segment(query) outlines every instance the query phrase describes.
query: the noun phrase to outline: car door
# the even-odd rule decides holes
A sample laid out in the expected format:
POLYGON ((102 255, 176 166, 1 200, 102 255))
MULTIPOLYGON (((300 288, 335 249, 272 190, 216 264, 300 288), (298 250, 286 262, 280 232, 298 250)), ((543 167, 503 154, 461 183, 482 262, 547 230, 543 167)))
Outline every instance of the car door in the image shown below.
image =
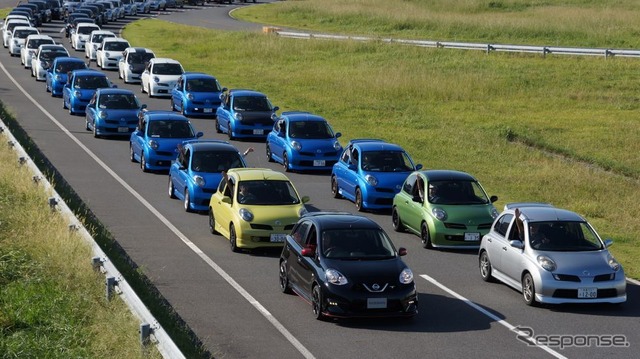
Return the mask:
POLYGON ((145 66, 145 68, 141 75, 141 82, 142 88, 145 92, 147 90, 147 86, 149 81, 150 74, 152 63, 150 60, 145 66))
POLYGON ((173 88, 172 87, 171 93, 173 104, 176 106, 175 109, 182 109, 183 107, 183 96, 185 95, 184 90, 184 82, 185 82, 182 76, 181 75, 173 88))
POLYGON ((271 149, 273 156, 277 161, 282 162, 283 160, 283 154, 286 149, 287 136, 289 121, 284 119, 277 121, 274 125, 274 136, 271 136, 271 149))
POLYGON ((302 283, 302 276, 301 271, 302 269, 299 262, 303 260, 302 253, 311 223, 310 221, 302 221, 293 228, 290 236, 294 241, 287 241, 289 253, 289 257, 287 261, 288 270, 290 284, 298 289, 297 287, 302 283))
POLYGON ((97 114, 98 108, 98 104, 97 93, 95 93, 92 97, 87 106, 85 111, 86 115, 86 121, 94 127, 95 127, 95 121, 97 114))
POLYGON ((418 173, 412 173, 405 181, 401 190, 397 195, 399 200, 396 209, 404 225, 414 231, 419 233, 422 221, 426 213, 425 214, 424 204, 417 195, 417 185, 418 173))
POLYGON ((218 124, 223 131, 228 132, 229 130, 230 115, 231 105, 231 94, 225 94, 223 100, 218 108, 216 112, 218 124))
POLYGON ((358 149, 353 146, 349 146, 348 157, 341 159, 342 166, 340 166, 342 172, 339 178, 338 183, 340 187, 343 191, 344 196, 351 200, 355 200, 355 190, 358 184, 358 168, 359 164, 358 159, 358 149))
MULTIPOLYGON (((131 144, 131 150, 135 156, 141 155, 143 148, 143 144, 148 125, 148 121, 145 119, 143 119, 138 127, 131 137, 130 146, 131 144)), ((140 157, 140 162, 142 159, 140 157)))
POLYGON ((64 85, 63 90, 63 99, 64 107, 67 108, 70 104, 70 100, 72 88, 73 83, 75 79, 75 74, 71 74, 71 76, 68 76, 68 79, 66 84, 64 85))
POLYGON ((177 174, 174 184, 179 192, 183 194, 183 199, 185 194, 188 190, 187 188, 189 173, 191 158, 191 150, 188 148, 183 148, 182 153, 183 151, 182 158, 178 157, 180 162, 177 174))
POLYGON ((500 260, 501 271, 512 281, 514 286, 517 286, 521 281, 521 274, 524 264, 523 265, 524 255, 524 245, 522 241, 524 239, 519 236, 515 218, 512 222, 508 231, 506 249, 503 249, 502 256, 500 260), (510 245, 512 243, 516 244, 517 246, 510 245))
POLYGON ((503 253, 505 253, 510 246, 508 237, 511 229, 512 221, 515 228, 514 215, 510 213, 507 213, 500 216, 497 221, 495 221, 491 231, 487 234, 487 238, 484 240, 486 244, 485 247, 489 256, 492 267, 499 272, 504 272, 502 263, 503 253))
POLYGON ((215 217, 215 221, 222 227, 217 229, 227 238, 229 237, 229 226, 233 218, 232 212, 233 208, 233 196, 235 188, 234 187, 235 179, 231 176, 228 183, 223 177, 215 195, 211 197, 210 205, 213 211, 215 217))

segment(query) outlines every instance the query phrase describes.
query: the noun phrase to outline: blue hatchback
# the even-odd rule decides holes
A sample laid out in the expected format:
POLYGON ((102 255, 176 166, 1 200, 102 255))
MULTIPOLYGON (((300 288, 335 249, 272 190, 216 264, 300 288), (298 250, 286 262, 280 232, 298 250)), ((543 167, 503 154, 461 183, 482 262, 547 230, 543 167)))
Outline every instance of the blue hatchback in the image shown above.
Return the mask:
POLYGON ((284 112, 274 125, 271 132, 267 135, 266 146, 266 154, 269 161, 276 161, 284 166, 285 171, 298 170, 331 170, 342 152, 342 147, 337 139, 341 136, 340 132, 335 133, 324 118, 307 112, 284 112))
POLYGON ((63 86, 63 109, 69 109, 70 115, 79 114, 84 114, 86 107, 98 88, 105 88, 116 87, 109 80, 105 74, 99 71, 90 69, 85 70, 74 70, 69 74, 67 83, 63 86))
POLYGON ((142 111, 139 115, 139 120, 137 128, 130 136, 130 160, 133 162, 139 162, 142 171, 147 172, 151 170, 168 170, 178 154, 178 145, 186 140, 199 138, 203 136, 202 132, 196 133, 188 119, 184 116, 167 111, 142 111))
POLYGON ((268 133, 272 128, 277 118, 276 111, 280 109, 272 105, 266 95, 256 91, 236 89, 233 89, 223 93, 220 97, 222 102, 216 112, 216 129, 218 133, 227 133, 229 139, 240 138, 265 138, 268 133))
POLYGON ((109 136, 129 136, 136 129, 138 122, 138 114, 141 109, 146 107, 146 105, 141 105, 137 97, 132 91, 127 89, 106 88, 102 88, 97 90, 87 106, 85 111, 86 117, 86 129, 93 132, 94 137, 109 136))
POLYGON ((243 157, 239 152, 237 148, 228 142, 217 140, 188 140, 178 146, 178 157, 172 164, 169 171, 168 193, 170 198, 177 198, 183 201, 184 211, 207 211, 211 196, 216 190, 222 178, 222 171, 226 171, 232 168, 242 168, 247 167, 243 157))
POLYGON ((350 141, 340 157, 339 161, 333 166, 331 177, 331 190, 334 198, 343 197, 355 203, 356 207, 359 211, 367 209, 391 209, 395 194, 399 192, 404 181, 412 171, 422 169, 422 164, 415 165, 410 156, 398 145, 375 139, 355 139, 350 141))
POLYGON ((228 89, 222 88, 217 80, 214 76, 202 73, 184 73, 178 80, 175 86, 171 91, 171 110, 179 111, 185 116, 198 116, 215 117, 217 109, 221 104, 220 96, 222 92, 228 89))
POLYGON ((82 59, 75 57, 59 57, 54 59, 53 64, 46 70, 46 91, 51 93, 52 97, 58 96, 62 96, 63 88, 67 81, 68 77, 68 73, 74 70, 87 69, 87 65, 82 59))

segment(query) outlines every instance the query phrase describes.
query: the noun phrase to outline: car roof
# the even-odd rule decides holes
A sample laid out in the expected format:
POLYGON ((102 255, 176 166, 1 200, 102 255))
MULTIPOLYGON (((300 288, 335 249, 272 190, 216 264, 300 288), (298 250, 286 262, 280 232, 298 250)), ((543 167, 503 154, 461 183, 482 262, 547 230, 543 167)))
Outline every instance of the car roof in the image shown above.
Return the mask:
POLYGON ((172 63, 181 64, 177 60, 169 58, 161 58, 157 57, 150 60, 151 61, 154 63, 172 63))
POLYGON ((93 30, 91 33, 92 35, 95 34, 114 34, 115 36, 115 33, 109 30, 106 30, 101 29, 97 30, 93 30))
POLYGON ((311 220, 317 224, 322 230, 333 229, 361 228, 381 229, 380 225, 371 219, 367 217, 346 212, 323 212, 310 212, 302 216, 301 219, 311 220))
POLYGON ((85 61, 79 58, 75 57, 68 56, 64 56, 62 57, 58 57, 54 59, 54 62, 78 62, 85 63, 85 61))
POLYGON ((90 75, 102 77, 107 77, 107 75, 100 71, 92 69, 76 69, 71 72, 77 76, 86 76, 90 75))
POLYGON ((14 27, 13 31, 15 32, 17 30, 25 30, 29 29, 30 30, 34 30, 38 31, 39 30, 35 27, 29 25, 26 25, 22 26, 18 26, 14 27))
POLYGON ((100 29, 100 28, 97 24, 88 22, 81 22, 76 25, 76 29, 80 27, 94 27, 100 29))
POLYGON ((349 143, 364 151, 404 151, 402 147, 396 144, 386 142, 382 140, 376 139, 353 139, 349 143))
POLYGON ((428 181, 456 180, 477 181, 473 176, 465 172, 453 170, 424 170, 422 171, 418 171, 426 177, 428 181))
POLYGON ((209 78, 216 79, 215 76, 208 74, 200 72, 186 72, 182 74, 182 77, 186 79, 197 78, 209 78))
POLYGON ((236 177, 239 181, 248 180, 278 180, 289 181, 288 177, 284 174, 280 172, 271 169, 263 168, 235 168, 227 170, 227 173, 236 177))
POLYGON ((222 151, 239 152, 237 148, 229 142, 221 140, 192 140, 183 142, 183 145, 191 147, 194 151, 207 151, 209 150, 222 151))
POLYGON ((184 116, 177 113, 171 111, 159 110, 150 110, 144 112, 144 116, 150 121, 163 120, 179 120, 189 122, 189 120, 184 116))
POLYGON ((42 44, 38 46, 40 47, 38 48, 47 49, 62 49, 66 50, 66 49, 63 45, 57 44, 42 44))
POLYGON ((327 122, 324 118, 318 115, 313 114, 309 112, 301 111, 288 111, 281 113, 281 117, 285 117, 290 121, 310 121, 327 122))
POLYGON ((102 94, 133 94, 135 93, 131 90, 122 88, 100 88, 96 90, 102 94))
POLYGON ((127 42, 128 44, 128 40, 125 39, 120 37, 108 37, 103 39, 103 42, 127 42))
POLYGON ((242 89, 232 89, 228 91, 230 95, 239 96, 253 96, 266 97, 266 95, 260 92, 252 90, 242 89))
POLYGON ((153 53, 153 51, 151 49, 142 47, 128 47, 125 51, 133 52, 146 53, 153 53))
POLYGON ((518 208, 525 219, 530 222, 557 221, 572 221, 587 222, 584 218, 576 213, 569 210, 557 208, 549 204, 533 203, 519 203, 520 207, 510 207, 509 210, 514 210, 518 208))
POLYGON ((49 39, 53 40, 53 38, 51 36, 42 34, 32 34, 28 35, 27 39, 49 39))

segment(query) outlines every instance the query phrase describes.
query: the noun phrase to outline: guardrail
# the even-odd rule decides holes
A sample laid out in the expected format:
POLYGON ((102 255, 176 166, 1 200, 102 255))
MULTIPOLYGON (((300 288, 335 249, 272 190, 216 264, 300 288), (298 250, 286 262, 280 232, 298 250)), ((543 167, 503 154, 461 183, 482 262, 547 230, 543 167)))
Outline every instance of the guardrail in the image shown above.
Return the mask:
POLYGON ((185 357, 169 336, 127 282, 95 241, 91 235, 61 198, 40 170, 31 159, 0 118, 0 135, 4 134, 7 139, 7 143, 17 152, 18 161, 22 166, 27 166, 33 175, 33 181, 43 185, 45 193, 49 196, 48 203, 51 208, 61 213, 66 219, 69 224, 69 230, 78 231, 80 236, 92 247, 94 257, 90 260, 94 269, 99 270, 106 275, 106 297, 109 301, 116 293, 124 301, 134 315, 141 321, 140 330, 140 338, 143 348, 153 344, 164 358, 181 359, 185 357))
POLYGON ((595 56, 602 56, 606 58, 613 57, 640 57, 640 50, 593 48, 579 48, 565 47, 494 44, 493 44, 439 41, 398 39, 355 36, 349 36, 322 34, 282 31, 278 28, 270 27, 265 27, 262 32, 269 33, 274 33, 279 36, 292 38, 305 39, 323 39, 340 40, 363 41, 376 41, 388 43, 396 43, 422 47, 455 49, 476 50, 484 51, 488 53, 493 52, 509 52, 536 53, 546 57, 547 54, 554 55, 595 56))

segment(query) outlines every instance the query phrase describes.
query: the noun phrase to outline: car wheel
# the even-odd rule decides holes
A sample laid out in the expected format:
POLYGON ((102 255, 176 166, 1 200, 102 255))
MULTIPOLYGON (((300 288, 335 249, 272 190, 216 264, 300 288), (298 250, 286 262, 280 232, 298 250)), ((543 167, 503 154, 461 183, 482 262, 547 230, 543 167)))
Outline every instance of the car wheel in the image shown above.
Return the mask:
POLYGON ((237 246, 237 240, 235 228, 233 224, 233 223, 230 224, 229 235, 230 247, 232 252, 239 252, 239 248, 237 246))
POLYGON ((323 310, 322 305, 322 298, 320 288, 318 285, 315 285, 312 290, 312 310, 314 317, 318 320, 323 320, 324 318, 323 314, 322 313, 323 310))
POLYGON ((47 93, 51 92, 51 91, 48 84, 46 82, 45 85, 45 90, 47 93))
POLYGON ((283 165, 285 172, 291 172, 290 165, 286 151, 284 154, 283 152, 283 165))
POLYGON ((232 131, 231 122, 228 123, 227 133, 229 140, 233 140, 233 135, 232 131))
POLYGON ((175 111, 176 109, 173 99, 172 97, 170 100, 170 111, 175 111))
POLYGON ((267 161, 270 162, 274 162, 271 151, 269 144, 267 142, 266 147, 266 153, 267 161))
POLYGON ((181 114, 182 115, 186 117, 187 116, 185 112, 185 110, 184 101, 181 106, 180 112, 181 114))
POLYGON ((100 137, 97 131, 97 127, 94 122, 94 124, 92 129, 93 135, 94 138, 98 138, 100 137))
POLYGON ((87 120, 85 120, 85 128, 87 131, 91 131, 91 127, 89 125, 89 121, 87 120))
POLYGON ((341 196, 339 192, 339 187, 336 179, 334 175, 331 179, 331 191, 333 198, 339 199, 341 196))
POLYGON ((218 120, 216 116, 215 123, 215 128, 217 133, 222 133, 222 131, 220 127, 219 121, 218 120))
POLYGON ((426 222, 423 222, 421 226, 421 240, 423 248, 430 249, 434 248, 433 247, 428 226, 426 222))
POLYGON ((289 280, 286 265, 286 261, 282 260, 280 264, 280 287, 282 292, 286 294, 290 294, 292 293, 291 289, 289 285, 289 280))
POLYGON ((146 92, 145 89, 144 84, 141 80, 141 93, 145 93, 146 92))
POLYGON ((362 211, 364 210, 363 206, 363 202, 362 195, 360 188, 356 188, 355 199, 355 205, 358 211, 362 211))
POLYGON ((175 195, 175 190, 171 176, 169 176, 168 185, 168 192, 169 198, 174 199, 178 198, 175 195))
POLYGON ((214 214, 212 209, 210 207, 208 214, 209 230, 211 234, 216 234, 218 233, 215 228, 215 219, 214 214))
POLYGON ((522 279, 522 291, 523 299, 526 304, 530 306, 536 306, 535 293, 535 285, 532 277, 530 273, 526 273, 522 279))
POLYGON ((184 195, 183 207, 186 212, 192 212, 190 201, 190 195, 188 189, 189 188, 185 188, 184 195))
POLYGON ((402 223, 396 207, 394 206, 392 210, 392 221, 393 227, 396 232, 403 232, 404 230, 404 226, 402 223))
POLYGON ((136 162, 134 153, 132 145, 130 143, 130 161, 132 162, 136 162))
POLYGON ((146 160, 144 154, 144 152, 141 152, 140 155, 140 166, 143 172, 148 172, 146 160))
POLYGON ((485 282, 491 282, 493 277, 492 276, 492 267, 488 255, 486 251, 483 251, 480 255, 479 264, 480 274, 482 278, 485 282))

